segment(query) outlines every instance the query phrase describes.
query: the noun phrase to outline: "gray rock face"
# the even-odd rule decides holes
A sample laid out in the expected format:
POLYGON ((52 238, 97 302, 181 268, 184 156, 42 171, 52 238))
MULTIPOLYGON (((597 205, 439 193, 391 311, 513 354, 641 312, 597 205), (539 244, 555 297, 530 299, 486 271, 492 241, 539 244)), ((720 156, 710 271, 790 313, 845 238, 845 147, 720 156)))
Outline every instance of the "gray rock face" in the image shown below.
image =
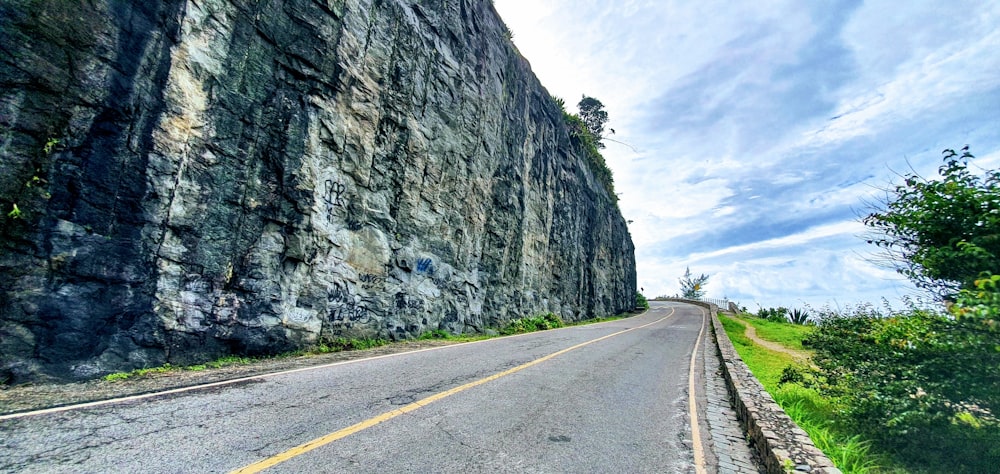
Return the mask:
POLYGON ((622 215, 567 132, 561 113, 505 35, 506 29, 487 0, 457 0, 116 1, 10 0, 0 4, 0 151, 0 380, 18 381, 42 375, 73 379, 164 363, 190 364, 231 353, 268 354, 304 347, 334 336, 407 338, 432 329, 475 333, 519 317, 550 311, 570 320, 621 313, 635 305, 634 250, 622 215))

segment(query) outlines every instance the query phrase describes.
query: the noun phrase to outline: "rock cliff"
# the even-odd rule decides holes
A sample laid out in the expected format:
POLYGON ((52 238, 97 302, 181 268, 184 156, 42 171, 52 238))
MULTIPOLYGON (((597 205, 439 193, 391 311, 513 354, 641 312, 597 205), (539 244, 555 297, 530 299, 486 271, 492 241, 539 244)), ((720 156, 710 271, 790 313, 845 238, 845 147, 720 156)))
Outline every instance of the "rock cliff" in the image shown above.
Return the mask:
POLYGON ((500 326, 510 319, 550 311, 570 320, 621 313, 635 305, 634 246, 613 197, 597 179, 564 124, 562 113, 511 43, 504 25, 487 0, 200 0, 128 1, 6 0, 0 6, 0 222, 0 380, 18 381, 40 376, 82 378, 139 367, 194 363, 232 353, 269 354, 300 348, 336 336, 409 338, 431 329, 470 333, 500 326))

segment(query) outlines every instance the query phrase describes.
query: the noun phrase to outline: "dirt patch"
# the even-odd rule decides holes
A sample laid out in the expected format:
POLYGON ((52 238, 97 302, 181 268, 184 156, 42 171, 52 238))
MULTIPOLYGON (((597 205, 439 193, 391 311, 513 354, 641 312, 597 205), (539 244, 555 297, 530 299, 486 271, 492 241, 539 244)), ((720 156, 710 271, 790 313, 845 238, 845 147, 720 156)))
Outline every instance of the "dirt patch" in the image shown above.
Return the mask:
POLYGON ((435 340, 396 343, 367 350, 339 352, 327 354, 267 359, 241 364, 195 371, 189 370, 180 370, 158 373, 111 382, 100 379, 76 383, 54 384, 27 384, 0 389, 0 414, 7 414, 109 399, 144 394, 216 382, 263 375, 281 371, 418 350, 456 344, 457 341, 435 340))

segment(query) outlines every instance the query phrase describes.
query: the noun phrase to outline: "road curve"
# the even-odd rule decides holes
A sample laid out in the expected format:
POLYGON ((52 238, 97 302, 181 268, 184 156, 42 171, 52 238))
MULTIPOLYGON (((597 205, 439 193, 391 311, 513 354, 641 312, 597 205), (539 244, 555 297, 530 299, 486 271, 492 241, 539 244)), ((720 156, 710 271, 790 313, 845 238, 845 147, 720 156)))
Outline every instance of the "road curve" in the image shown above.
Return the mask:
POLYGON ((0 421, 0 472, 24 472, 256 472, 362 472, 692 472, 705 461, 694 455, 699 440, 691 440, 689 378, 703 372, 691 369, 691 357, 706 317, 698 307, 675 303, 655 304, 641 316, 605 323, 548 331, 340 364, 308 371, 264 376, 248 381, 148 399, 0 421))

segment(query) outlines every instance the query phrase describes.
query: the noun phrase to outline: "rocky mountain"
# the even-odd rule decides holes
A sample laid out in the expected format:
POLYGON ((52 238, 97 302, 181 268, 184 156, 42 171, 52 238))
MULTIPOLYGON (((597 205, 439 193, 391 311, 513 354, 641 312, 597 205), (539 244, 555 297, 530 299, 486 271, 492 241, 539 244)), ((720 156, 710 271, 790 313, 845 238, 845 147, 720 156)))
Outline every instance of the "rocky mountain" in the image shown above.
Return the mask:
POLYGON ((19 381, 40 377, 85 378, 132 368, 196 363, 228 354, 269 354, 305 347, 335 336, 409 338, 431 329, 476 333, 513 319, 552 311, 571 321, 630 310, 635 301, 634 248, 614 196, 596 176, 579 143, 569 133, 561 111, 511 43, 508 31, 487 0, 169 0, 150 2, 111 0, 6 0, 0 4, 0 318, 0 380, 19 381))

